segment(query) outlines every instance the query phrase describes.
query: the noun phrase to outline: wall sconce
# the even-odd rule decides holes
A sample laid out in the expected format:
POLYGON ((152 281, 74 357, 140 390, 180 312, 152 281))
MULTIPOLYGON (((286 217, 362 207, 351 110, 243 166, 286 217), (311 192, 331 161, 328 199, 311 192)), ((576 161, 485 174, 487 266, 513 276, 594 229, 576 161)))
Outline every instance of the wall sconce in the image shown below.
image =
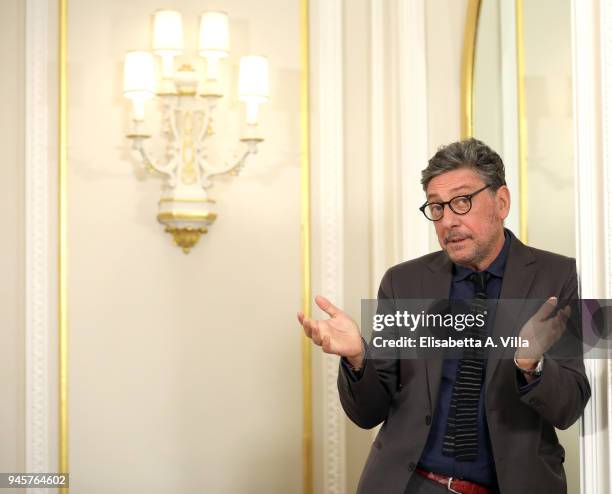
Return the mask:
POLYGON ((236 175, 244 165, 248 156, 257 153, 257 145, 264 140, 258 131, 258 110, 260 104, 268 101, 269 95, 268 60, 261 56, 245 56, 240 59, 238 94, 246 109, 246 124, 244 134, 241 140, 245 145, 242 153, 234 163, 213 164, 209 159, 209 139, 215 132, 212 126, 213 114, 218 101, 223 95, 219 81, 220 65, 229 53, 229 22, 227 14, 222 12, 205 12, 201 15, 197 53, 206 60, 205 75, 198 75, 192 64, 184 64, 175 71, 175 58, 183 53, 182 13, 170 10, 159 10, 154 15, 152 53, 148 51, 130 51, 124 57, 124 96, 132 101, 132 131, 127 135, 147 170, 161 174, 163 182, 157 217, 184 252, 188 253, 216 218, 214 207, 215 201, 207 194, 216 176, 227 174, 236 175), (143 144, 151 137, 144 130, 145 102, 156 97, 159 101, 162 135, 166 151, 165 160, 153 159, 143 144), (158 78, 154 55, 159 57, 161 69, 158 78))

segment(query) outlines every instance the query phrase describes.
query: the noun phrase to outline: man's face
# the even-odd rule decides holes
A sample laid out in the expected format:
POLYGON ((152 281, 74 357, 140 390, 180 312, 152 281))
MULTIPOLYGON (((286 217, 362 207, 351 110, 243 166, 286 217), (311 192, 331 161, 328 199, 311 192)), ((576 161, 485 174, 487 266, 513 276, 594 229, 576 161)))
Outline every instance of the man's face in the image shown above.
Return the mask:
MULTIPOLYGON (((472 208, 467 214, 461 215, 455 213, 445 206, 443 218, 434 222, 438 240, 442 249, 446 251, 450 259, 458 264, 480 270, 485 269, 493 261, 503 245, 504 240, 503 229, 503 221, 508 215, 510 203, 509 189, 503 185, 493 194, 490 189, 486 189, 472 198, 472 208)), ((427 202, 444 202, 460 195, 469 195, 486 185, 477 172, 469 168, 463 168, 444 173, 432 179, 427 186, 427 202)))

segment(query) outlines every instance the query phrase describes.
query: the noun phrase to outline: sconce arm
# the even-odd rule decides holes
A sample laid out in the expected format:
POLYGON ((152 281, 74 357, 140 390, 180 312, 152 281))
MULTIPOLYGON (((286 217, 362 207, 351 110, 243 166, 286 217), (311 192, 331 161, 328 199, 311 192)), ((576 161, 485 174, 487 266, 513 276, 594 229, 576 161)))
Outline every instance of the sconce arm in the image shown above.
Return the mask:
POLYGON ((231 164, 225 163, 222 167, 211 166, 209 162, 205 160, 198 160, 203 173, 203 181, 207 181, 212 177, 226 174, 237 175, 244 166, 247 158, 250 154, 254 154, 251 149, 247 149, 236 162, 231 164))
POLYGON ((145 148, 143 141, 150 136, 138 135, 140 136, 130 135, 128 136, 132 141, 132 149, 137 152, 144 167, 150 172, 156 172, 161 174, 167 176, 170 181, 175 181, 176 177, 176 170, 177 166, 175 157, 173 155, 165 166, 161 166, 158 160, 151 159, 145 148))

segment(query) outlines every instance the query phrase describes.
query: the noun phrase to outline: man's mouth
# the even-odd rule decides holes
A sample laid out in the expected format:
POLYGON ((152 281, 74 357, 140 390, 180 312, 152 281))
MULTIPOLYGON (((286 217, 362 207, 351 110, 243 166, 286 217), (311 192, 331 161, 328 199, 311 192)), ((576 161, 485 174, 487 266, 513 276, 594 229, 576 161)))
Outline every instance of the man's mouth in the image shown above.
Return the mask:
POLYGON ((450 238, 446 240, 447 245, 456 245, 454 246, 460 245, 465 242, 468 238, 463 236, 459 237, 460 236, 456 236, 450 238))

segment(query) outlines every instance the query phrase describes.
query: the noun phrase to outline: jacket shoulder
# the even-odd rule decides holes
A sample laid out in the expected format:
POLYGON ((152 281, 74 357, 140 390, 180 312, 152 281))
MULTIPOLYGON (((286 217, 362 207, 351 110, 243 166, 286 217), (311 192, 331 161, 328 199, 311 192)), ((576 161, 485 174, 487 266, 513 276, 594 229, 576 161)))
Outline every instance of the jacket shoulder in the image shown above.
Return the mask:
POLYGON ((524 252, 528 255, 524 256, 519 256, 520 259, 528 264, 535 261, 539 273, 547 279, 562 282, 571 277, 576 278, 576 262, 575 258, 529 246, 523 246, 524 252))
POLYGON ((445 252, 441 250, 424 255, 423 256, 400 263, 388 268, 387 273, 393 276, 396 274, 403 274, 421 270, 431 264, 435 264, 439 262, 443 262, 446 258, 445 252))
POLYGON ((544 250, 529 246, 528 248, 533 256, 539 261, 556 265, 575 265, 576 261, 575 258, 556 253, 544 250))

